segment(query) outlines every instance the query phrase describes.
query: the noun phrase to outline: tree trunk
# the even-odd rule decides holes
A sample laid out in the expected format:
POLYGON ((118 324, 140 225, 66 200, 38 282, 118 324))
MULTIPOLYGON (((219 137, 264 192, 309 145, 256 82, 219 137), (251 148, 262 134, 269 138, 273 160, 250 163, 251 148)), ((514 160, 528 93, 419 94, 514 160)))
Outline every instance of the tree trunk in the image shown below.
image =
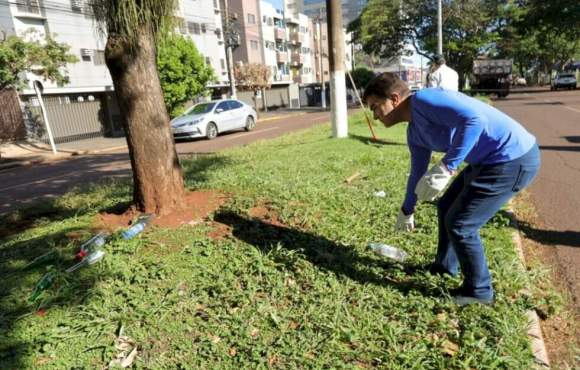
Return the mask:
POLYGON ((164 102, 156 65, 156 47, 152 34, 144 28, 139 31, 138 42, 132 47, 123 39, 110 35, 105 50, 106 62, 112 77, 121 112, 123 116, 123 126, 125 130, 133 172, 133 200, 138 210, 159 215, 167 214, 172 210, 182 207, 185 192, 181 170, 170 128, 169 117, 164 102))

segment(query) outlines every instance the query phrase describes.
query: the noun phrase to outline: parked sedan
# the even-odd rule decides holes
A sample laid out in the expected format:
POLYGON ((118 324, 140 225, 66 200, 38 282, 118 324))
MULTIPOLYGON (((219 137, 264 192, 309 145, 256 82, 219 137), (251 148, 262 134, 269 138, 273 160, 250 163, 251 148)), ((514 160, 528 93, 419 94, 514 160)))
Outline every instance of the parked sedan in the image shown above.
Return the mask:
POLYGON ((559 73, 552 82, 551 90, 556 90, 559 88, 563 88, 576 89, 577 83, 577 81, 574 73, 559 73))
POLYGON ((173 119, 171 123, 174 138, 190 138, 205 137, 210 140, 215 138, 220 133, 232 130, 243 129, 250 131, 255 128, 257 119, 256 111, 250 106, 238 100, 229 99, 200 103, 193 106, 180 116, 173 119))

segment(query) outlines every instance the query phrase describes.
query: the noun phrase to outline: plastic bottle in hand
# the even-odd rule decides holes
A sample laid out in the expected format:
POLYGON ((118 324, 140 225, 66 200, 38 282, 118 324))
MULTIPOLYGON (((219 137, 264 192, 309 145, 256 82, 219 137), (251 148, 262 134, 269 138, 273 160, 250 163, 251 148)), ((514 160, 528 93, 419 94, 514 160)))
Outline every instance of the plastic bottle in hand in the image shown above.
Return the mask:
POLYGON ((377 255, 395 260, 399 262, 403 262, 408 256, 406 252, 400 249, 381 243, 370 243, 369 248, 373 250, 377 255))
POLYGON ((29 299, 32 302, 34 302, 42 292, 50 287, 54 281, 55 276, 53 272, 48 272, 39 280, 34 289, 29 299))
POLYGON ((151 218, 151 215, 141 215, 137 220, 131 227, 126 230, 122 232, 122 235, 123 239, 127 240, 132 238, 143 231, 149 222, 151 218))

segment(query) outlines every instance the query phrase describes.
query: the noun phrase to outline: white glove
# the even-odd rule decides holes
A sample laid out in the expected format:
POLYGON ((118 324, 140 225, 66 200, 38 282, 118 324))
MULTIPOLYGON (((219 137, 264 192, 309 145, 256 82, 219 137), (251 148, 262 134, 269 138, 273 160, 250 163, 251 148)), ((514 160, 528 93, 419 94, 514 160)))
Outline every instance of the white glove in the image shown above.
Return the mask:
POLYGON ((431 201, 446 187, 452 176, 452 174, 443 163, 440 162, 433 166, 419 181, 416 187, 415 192, 419 201, 431 201))
POLYGON ((414 217, 412 213, 409 215, 405 215, 402 210, 400 210, 398 216, 395 228, 398 231, 404 231, 408 232, 413 230, 414 228, 414 217))

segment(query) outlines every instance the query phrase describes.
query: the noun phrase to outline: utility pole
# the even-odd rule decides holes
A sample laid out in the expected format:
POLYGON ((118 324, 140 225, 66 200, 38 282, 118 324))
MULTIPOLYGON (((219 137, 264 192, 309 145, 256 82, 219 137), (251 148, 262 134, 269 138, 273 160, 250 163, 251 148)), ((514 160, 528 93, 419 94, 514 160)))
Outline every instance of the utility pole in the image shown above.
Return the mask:
POLYGON ((230 87, 230 98, 236 99, 236 95, 235 78, 233 68, 233 64, 232 47, 234 43, 234 34, 229 14, 228 0, 222 0, 223 8, 223 12, 224 42, 226 54, 226 64, 228 72, 228 76, 230 87))
POLYGON ((322 30, 321 26, 322 20, 322 9, 320 9, 320 14, 319 14, 317 27, 318 39, 319 59, 321 83, 321 105, 323 109, 326 109, 326 91, 324 77, 324 65, 322 45, 322 30))
POLYGON ((438 52, 439 55, 443 55, 442 40, 442 0, 438 0, 438 50, 437 48, 438 52))
POLYGON ((333 137, 338 138, 343 138, 348 136, 347 108, 345 74, 345 43, 342 26, 342 15, 341 0, 326 0, 328 36, 330 74, 331 102, 331 116, 333 137))

